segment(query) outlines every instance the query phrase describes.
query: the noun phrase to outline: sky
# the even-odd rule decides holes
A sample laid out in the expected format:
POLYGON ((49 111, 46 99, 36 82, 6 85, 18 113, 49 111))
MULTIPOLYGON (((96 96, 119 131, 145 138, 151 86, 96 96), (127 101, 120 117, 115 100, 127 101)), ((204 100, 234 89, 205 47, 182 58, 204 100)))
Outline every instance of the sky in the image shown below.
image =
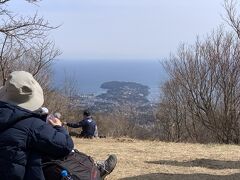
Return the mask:
POLYGON ((12 0, 7 4, 11 10, 19 14, 31 15, 35 13, 36 11, 53 25, 62 25, 58 28, 50 33, 50 37, 54 40, 56 45, 62 52, 60 59, 71 59, 75 60, 94 59, 99 59, 122 60, 126 59, 139 60, 160 59, 168 57, 170 53, 176 52, 180 43, 192 44, 195 40, 197 36, 203 37, 224 22, 221 16, 224 14, 223 4, 223 0, 43 0, 36 5, 29 4, 23 0, 12 0))

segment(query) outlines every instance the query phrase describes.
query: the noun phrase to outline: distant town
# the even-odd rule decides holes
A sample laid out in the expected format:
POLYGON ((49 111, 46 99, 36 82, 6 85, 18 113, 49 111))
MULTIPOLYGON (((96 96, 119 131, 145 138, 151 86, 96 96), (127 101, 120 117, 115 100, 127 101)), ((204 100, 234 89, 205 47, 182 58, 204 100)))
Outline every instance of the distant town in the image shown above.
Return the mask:
POLYGON ((148 86, 133 82, 113 81, 109 81, 111 82, 106 82, 101 85, 101 88, 106 90, 106 92, 99 95, 93 93, 89 94, 81 94, 73 97, 74 103, 72 103, 82 109, 88 108, 95 112, 102 113, 106 113, 120 111, 127 113, 132 113, 135 115, 134 119, 137 119, 137 123, 142 125, 149 124, 155 121, 154 113, 157 107, 157 104, 149 101, 147 97, 149 94, 149 88, 148 86))

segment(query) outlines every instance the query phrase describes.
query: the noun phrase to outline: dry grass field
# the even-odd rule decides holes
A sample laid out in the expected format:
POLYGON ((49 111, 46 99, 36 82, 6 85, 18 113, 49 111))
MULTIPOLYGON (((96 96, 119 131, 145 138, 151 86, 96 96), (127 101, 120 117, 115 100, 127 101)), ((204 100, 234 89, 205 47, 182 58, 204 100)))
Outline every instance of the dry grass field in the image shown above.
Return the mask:
POLYGON ((108 138, 106 139, 82 139, 74 138, 75 148, 91 156, 96 160, 101 160, 106 158, 108 154, 115 153, 118 158, 118 163, 116 169, 108 176, 107 180, 114 180, 118 179, 123 180, 240 180, 240 146, 232 145, 225 145, 211 144, 205 145, 199 144, 169 143, 154 141, 142 141, 125 138, 113 139, 108 138))

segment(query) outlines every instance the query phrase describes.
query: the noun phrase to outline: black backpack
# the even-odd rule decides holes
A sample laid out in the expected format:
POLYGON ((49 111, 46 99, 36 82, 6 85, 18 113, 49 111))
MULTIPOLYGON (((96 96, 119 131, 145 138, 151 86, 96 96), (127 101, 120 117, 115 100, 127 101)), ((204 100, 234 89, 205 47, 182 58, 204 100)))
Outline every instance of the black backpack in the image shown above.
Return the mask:
POLYGON ((42 167, 44 175, 46 180, 69 180, 67 179, 76 180, 101 180, 100 173, 94 162, 94 160, 89 156, 76 150, 75 149, 73 153, 72 151, 69 155, 62 159, 58 160, 47 160, 49 161, 43 163, 42 167), (68 177, 62 177, 61 173, 63 170, 67 170, 68 177))

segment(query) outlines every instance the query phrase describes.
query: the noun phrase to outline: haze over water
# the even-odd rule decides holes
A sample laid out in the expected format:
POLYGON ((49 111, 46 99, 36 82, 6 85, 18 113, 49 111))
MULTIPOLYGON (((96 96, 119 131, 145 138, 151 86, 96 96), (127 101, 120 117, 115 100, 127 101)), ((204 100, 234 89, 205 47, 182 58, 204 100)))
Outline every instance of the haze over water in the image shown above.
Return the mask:
POLYGON ((159 88, 160 84, 166 80, 167 76, 161 64, 158 60, 143 60, 139 61, 135 60, 121 60, 116 61, 104 60, 60 60, 55 63, 54 67, 55 81, 55 85, 58 86, 62 84, 64 79, 65 73, 76 81, 79 92, 85 94, 90 93, 99 94, 105 91, 100 88, 102 83, 109 81, 117 81, 136 82, 145 85, 149 86, 150 90, 149 100, 156 99, 159 95, 159 88))

